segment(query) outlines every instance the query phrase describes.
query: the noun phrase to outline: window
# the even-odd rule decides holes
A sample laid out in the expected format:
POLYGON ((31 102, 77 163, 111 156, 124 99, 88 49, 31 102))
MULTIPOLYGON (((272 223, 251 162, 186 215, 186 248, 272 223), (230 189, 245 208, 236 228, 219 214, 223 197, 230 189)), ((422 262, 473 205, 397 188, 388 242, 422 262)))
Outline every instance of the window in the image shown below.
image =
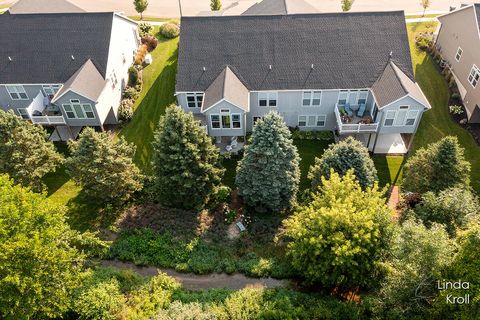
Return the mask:
POLYGON ((232 127, 235 128, 241 128, 241 121, 240 114, 232 114, 232 127))
POLYGON ((338 105, 341 106, 345 106, 346 102, 347 104, 348 94, 348 90, 341 90, 339 94, 338 101, 338 105))
POLYGON ((256 124, 258 120, 262 119, 264 117, 258 116, 254 116, 253 119, 253 124, 255 125, 256 124))
POLYGON ((227 129, 231 127, 231 118, 230 114, 222 114, 221 118, 222 122, 222 128, 227 129))
POLYGON ((305 106, 320 106, 321 100, 321 95, 322 95, 321 91, 304 91, 303 94, 302 105, 305 106))
POLYGON ((68 119, 95 119, 95 114, 93 110, 93 107, 89 104, 81 104, 78 102, 76 102, 80 100, 74 99, 76 100, 70 100, 70 104, 64 104, 62 105, 66 115, 68 119))
POLYGON ((277 93, 273 92, 260 92, 258 95, 258 105, 262 107, 268 107, 266 106, 272 107, 276 107, 277 105, 277 93))
POLYGON ((112 87, 115 88, 118 82, 115 72, 112 72, 110 79, 112 83, 112 87))
POLYGON ((220 127, 220 116, 218 115, 212 115, 210 116, 211 120, 211 127, 215 129, 219 129, 220 127))
POLYGON ((202 105, 203 97, 203 93, 187 93, 187 104, 189 108, 200 108, 202 105))
POLYGON ((385 119, 384 126, 391 126, 393 125, 396 113, 396 111, 387 111, 386 114, 385 119))
POLYGON ((409 126, 413 126, 415 124, 419 111, 417 110, 412 110, 408 112, 406 118, 405 125, 409 126))
POLYGON ((367 99, 368 95, 368 90, 361 90, 358 95, 357 105, 358 104, 366 104, 367 99))
POLYGON ((7 85, 6 88, 12 100, 28 100, 28 97, 23 86, 21 85, 7 85))
POLYGON ((42 85, 42 88, 45 94, 45 95, 49 96, 54 95, 58 92, 61 86, 62 85, 57 85, 53 84, 51 85, 42 85))
POLYGON ((457 62, 459 62, 462 56, 463 52, 463 50, 459 47, 458 47, 455 58, 457 62))
POLYGON ((19 108, 18 110, 17 108, 18 113, 22 119, 27 120, 31 119, 30 118, 29 114, 28 113, 27 109, 23 108, 19 108))
POLYGON ((319 116, 313 115, 301 115, 303 116, 299 116, 299 121, 298 126, 301 127, 325 127, 326 121, 326 115, 317 115, 319 116))
POLYGON ((473 65, 471 71, 469 75, 468 80, 473 87, 475 88, 480 78, 480 71, 476 65, 473 65))

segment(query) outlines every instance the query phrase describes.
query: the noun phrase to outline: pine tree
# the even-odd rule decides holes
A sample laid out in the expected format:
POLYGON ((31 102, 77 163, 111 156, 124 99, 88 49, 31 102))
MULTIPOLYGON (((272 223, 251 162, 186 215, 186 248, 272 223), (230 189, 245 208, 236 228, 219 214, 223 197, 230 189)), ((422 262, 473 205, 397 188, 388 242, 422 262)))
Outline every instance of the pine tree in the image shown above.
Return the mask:
POLYGON ((471 165, 465 159, 464 154, 464 150, 459 144, 457 138, 449 136, 425 148, 419 149, 407 162, 404 168, 403 177, 403 189, 407 191, 422 193, 430 191, 437 193, 438 192, 458 185, 463 186, 468 186, 470 182, 470 175, 471 165))
POLYGON ((17 183, 35 188, 34 190, 39 191, 43 188, 42 177, 49 172, 55 171, 56 167, 60 165, 63 160, 62 156, 56 152, 55 147, 52 142, 48 141, 48 136, 44 128, 38 125, 34 125, 29 122, 22 120, 11 111, 7 112, 0 110, 0 173, 6 173, 17 183))
POLYGON ((212 11, 217 11, 221 10, 222 5, 221 0, 211 0, 211 2, 210 6, 212 11))
POLYGON ((296 148, 293 143, 289 129, 285 124, 281 116, 271 111, 262 119, 257 122, 253 130, 250 144, 246 146, 244 157, 239 163, 237 169, 236 184, 247 205, 254 207, 259 211, 271 210, 275 211, 291 207, 295 203, 300 177, 299 163, 300 159, 296 148))
POLYGON ((132 159, 135 152, 135 147, 127 142, 122 138, 115 142, 106 132, 98 133, 91 128, 86 128, 80 135, 78 140, 69 142, 69 148, 71 155, 66 161, 66 166, 67 172, 77 184, 81 185, 88 196, 104 201, 118 202, 113 204, 118 204, 129 199, 134 192, 141 190, 143 177, 134 163, 132 159))
POLYGON ((369 155, 368 150, 361 142, 351 137, 336 144, 332 144, 324 153, 321 158, 316 158, 315 163, 310 169, 308 178, 312 180, 312 188, 316 188, 321 182, 321 177, 324 176, 328 179, 330 174, 331 169, 343 176, 350 170, 353 169, 356 178, 363 189, 370 186, 373 186, 374 182, 378 180, 377 175, 377 171, 372 160, 369 155))
POLYGON ((153 177, 155 181, 155 193, 158 200, 165 205, 180 208, 201 208, 206 204, 216 187, 220 184, 224 171, 221 167, 219 151, 213 144, 211 139, 194 118, 191 113, 187 113, 175 106, 169 106, 160 121, 159 127, 155 135, 153 146, 154 151, 153 158, 153 177))

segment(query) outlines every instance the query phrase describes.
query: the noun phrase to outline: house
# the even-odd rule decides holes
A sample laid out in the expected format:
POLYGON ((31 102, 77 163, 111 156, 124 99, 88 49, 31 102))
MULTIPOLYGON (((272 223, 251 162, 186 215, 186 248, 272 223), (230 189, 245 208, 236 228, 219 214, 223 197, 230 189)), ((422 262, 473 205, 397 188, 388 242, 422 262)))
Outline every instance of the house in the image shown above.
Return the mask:
POLYGON ((7 9, 10 14, 35 14, 42 13, 63 13, 84 12, 86 11, 66 0, 20 0, 16 2, 11 6, 7 9))
POLYGON ((480 4, 475 4, 462 7, 459 9, 438 17, 440 24, 436 40, 436 47, 442 58, 450 67, 466 109, 467 116, 470 123, 480 123, 480 86, 477 85, 480 80, 480 4))
POLYGON ((207 129, 209 134, 219 141, 244 136, 253 129, 254 122, 272 109, 282 115, 288 127, 297 127, 301 130, 322 130, 335 131, 340 139, 348 135, 354 135, 374 153, 406 153, 423 115, 431 107, 414 79, 405 20, 403 12, 364 12, 360 13, 345 13, 196 17, 182 17, 176 89, 177 102, 185 110, 193 113, 207 129))
POLYGON ((237 1, 224 8, 219 11, 204 11, 197 14, 200 16, 220 16, 243 15, 282 15, 304 13, 318 13, 318 10, 315 8, 305 0, 263 0, 259 1, 241 0, 242 1, 237 1))
POLYGON ((103 130, 105 125, 118 123, 117 113, 123 89, 128 81, 128 69, 131 65, 139 43, 136 23, 117 13, 89 13, 85 12, 22 14, 7 13, 0 15, 0 29, 3 30, 0 39, 0 107, 4 110, 12 110, 26 120, 54 128, 51 140, 65 140, 77 136, 83 126, 97 127, 103 130))

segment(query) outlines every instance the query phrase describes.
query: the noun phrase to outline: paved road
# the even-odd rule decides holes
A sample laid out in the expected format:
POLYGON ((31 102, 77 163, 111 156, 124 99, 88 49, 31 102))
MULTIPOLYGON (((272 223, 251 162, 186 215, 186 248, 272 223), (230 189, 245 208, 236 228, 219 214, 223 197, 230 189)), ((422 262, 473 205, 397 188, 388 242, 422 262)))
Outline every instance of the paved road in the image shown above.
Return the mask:
MULTIPOLYGON (((420 4, 421 0, 356 0, 351 11, 369 11, 404 10, 408 13, 421 13, 423 9, 420 4)), ((136 14, 132 4, 133 0, 69 0, 88 11, 121 11, 131 15, 136 14)), ((166 17, 179 17, 179 11, 178 0, 149 0, 149 6, 145 14, 149 16, 166 17)), ((209 10, 210 0, 181 0, 184 15, 196 15, 200 12, 209 10)), ((449 6, 459 6, 460 3, 471 3, 476 2, 471 0, 432 0, 428 12, 443 12, 448 11, 449 6)), ((340 0, 306 0, 322 12, 334 12, 340 10, 340 0)), ((237 1, 245 5, 245 2, 254 3, 261 0, 222 0, 224 7, 228 7, 237 1)), ((13 2, 13 0, 0 0, 0 6, 13 2)))

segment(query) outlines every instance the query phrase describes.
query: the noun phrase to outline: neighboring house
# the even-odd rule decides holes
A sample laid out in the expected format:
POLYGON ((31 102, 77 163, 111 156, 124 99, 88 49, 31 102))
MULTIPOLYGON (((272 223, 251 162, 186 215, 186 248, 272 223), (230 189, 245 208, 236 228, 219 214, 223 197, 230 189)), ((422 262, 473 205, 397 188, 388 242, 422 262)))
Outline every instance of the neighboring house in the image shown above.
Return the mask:
POLYGON ((438 17, 440 25, 436 41, 436 46, 443 59, 447 62, 454 76, 466 109, 469 123, 480 123, 480 85, 478 84, 480 80, 480 4, 475 4, 466 6, 462 8, 438 17))
POLYGON ((19 0, 12 5, 8 10, 9 13, 14 14, 26 14, 51 13, 78 13, 86 11, 66 0, 19 0))
POLYGON ((177 103, 185 110, 193 113, 207 128, 209 135, 217 137, 219 141, 224 137, 244 136, 253 129, 254 122, 272 109, 282 115, 288 127, 297 127, 303 130, 321 130, 336 131, 339 136, 354 135, 374 153, 406 153, 423 115, 431 107, 414 79, 405 20, 403 12, 296 14, 286 15, 202 17, 182 17, 176 90, 177 103))
POLYGON ((304 13, 318 13, 317 9, 304 0, 270 0, 254 1, 243 0, 234 2, 227 7, 222 8, 220 11, 205 11, 198 14, 200 16, 217 16, 260 15, 282 15, 304 13))
POLYGON ((0 28, 2 32, 0 39, 0 108, 4 110, 12 110, 21 117, 34 123, 51 126, 56 129, 50 139, 55 140, 64 140, 75 137, 83 126, 97 127, 103 130, 105 124, 117 124, 117 114, 122 92, 128 80, 128 69, 131 65, 139 43, 136 23, 116 13, 70 13, 36 14, 13 14, 8 12, 0 16, 0 28))

